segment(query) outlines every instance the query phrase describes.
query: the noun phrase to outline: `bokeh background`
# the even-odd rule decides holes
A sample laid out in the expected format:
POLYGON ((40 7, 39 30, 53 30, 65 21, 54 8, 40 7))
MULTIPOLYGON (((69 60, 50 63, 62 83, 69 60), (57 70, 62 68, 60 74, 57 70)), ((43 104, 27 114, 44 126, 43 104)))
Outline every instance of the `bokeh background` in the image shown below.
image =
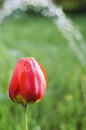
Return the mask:
MULTIPOLYGON (((29 130, 86 130, 86 0, 56 0, 52 1, 56 4, 56 8, 60 7, 64 12, 63 16, 66 15, 66 19, 70 19, 70 25, 72 24, 74 28, 73 29, 76 34, 80 34, 80 38, 78 35, 78 40, 73 42, 72 39, 68 41, 68 37, 73 35, 71 31, 67 32, 71 35, 64 36, 67 30, 59 30, 59 23, 57 26, 54 21, 60 14, 54 18, 52 16, 42 15, 41 11, 43 10, 44 6, 42 8, 42 4, 46 2, 44 1, 40 6, 33 6, 36 4, 29 5, 29 2, 24 4, 25 8, 22 9, 18 7, 14 9, 14 5, 9 6, 10 0, 0 0, 0 59, 0 130, 24 130, 23 125, 23 109, 21 105, 12 102, 9 98, 8 92, 10 80, 16 63, 22 57, 31 57, 29 56, 35 57, 37 61, 41 63, 44 67, 47 73, 48 81, 48 85, 46 94, 42 101, 36 104, 32 104, 28 105, 28 124, 29 130), (70 43, 77 46, 70 46, 70 43), (8 4, 3 4, 9 1, 8 4)), ((61 20, 64 26, 67 21, 61 20)), ((71 26, 68 26, 69 31, 71 26)), ((45 14, 47 10, 47 6, 45 12, 45 14)), ((40 0, 37 1, 40 3, 40 0)), ((52 10, 52 5, 51 8, 52 10)))

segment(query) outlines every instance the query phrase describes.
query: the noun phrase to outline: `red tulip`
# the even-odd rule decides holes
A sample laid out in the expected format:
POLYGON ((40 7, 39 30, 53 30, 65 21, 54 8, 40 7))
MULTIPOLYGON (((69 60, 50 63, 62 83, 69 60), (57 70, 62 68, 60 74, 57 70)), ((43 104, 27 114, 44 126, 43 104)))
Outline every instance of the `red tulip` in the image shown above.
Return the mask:
POLYGON ((31 58, 21 58, 18 62, 15 68, 11 81, 9 89, 9 95, 12 101, 19 103, 23 105, 27 105, 28 103, 40 101, 43 97, 45 93, 47 84, 46 73, 43 67, 41 66, 43 65, 38 64, 34 58, 30 57, 31 58))

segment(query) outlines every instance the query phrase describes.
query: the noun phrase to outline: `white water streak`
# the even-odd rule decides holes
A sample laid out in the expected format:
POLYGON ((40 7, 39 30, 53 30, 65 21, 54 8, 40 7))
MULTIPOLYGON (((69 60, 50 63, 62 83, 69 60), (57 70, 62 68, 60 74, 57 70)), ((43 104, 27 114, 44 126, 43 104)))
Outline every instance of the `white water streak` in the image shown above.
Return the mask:
POLYGON ((77 57, 83 66, 85 66, 86 64, 86 44, 83 38, 83 37, 79 31, 73 24, 71 20, 67 18, 65 14, 62 10, 62 8, 56 6, 49 0, 6 0, 4 3, 3 7, 0 11, 0 21, 2 21, 6 16, 10 16, 13 12, 14 11, 18 9, 25 10, 31 6, 32 6, 34 10, 36 10, 40 11, 40 9, 42 9, 41 14, 45 16, 51 17, 54 21, 56 25, 65 38, 67 39, 70 46, 74 53, 77 57))
POLYGON ((70 46, 74 53, 77 57, 83 66, 86 66, 86 44, 83 38, 83 37, 79 31, 73 24, 71 20, 67 18, 65 14, 62 10, 62 9, 56 6, 51 2, 52 3, 49 3, 48 7, 48 11, 45 13, 43 14, 47 16, 52 16, 54 17, 54 21, 60 31, 66 39, 67 39, 70 46))

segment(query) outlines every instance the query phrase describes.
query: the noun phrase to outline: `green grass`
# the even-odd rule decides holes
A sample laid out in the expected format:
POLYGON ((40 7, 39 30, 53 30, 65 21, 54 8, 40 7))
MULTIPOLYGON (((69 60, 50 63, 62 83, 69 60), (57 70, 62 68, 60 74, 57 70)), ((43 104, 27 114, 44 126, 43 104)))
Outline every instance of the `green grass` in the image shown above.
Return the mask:
MULTIPOLYGON (((46 70, 48 78, 48 86, 46 94, 43 100, 37 104, 32 105, 28 105, 28 122, 29 130, 79 130, 78 127, 80 124, 82 128, 81 130, 85 130, 86 128, 85 124, 86 117, 84 109, 84 105, 81 93, 81 82, 84 75, 86 75, 86 70, 80 63, 72 51, 67 41, 61 34, 54 23, 53 23, 51 19, 38 15, 30 14, 26 15, 21 13, 20 18, 14 17, 7 18, 0 26, 0 130, 23 130, 23 125, 22 121, 23 115, 23 110, 21 106, 17 104, 11 102, 8 95, 8 90, 11 77, 14 68, 19 58, 23 57, 27 57, 34 56, 38 62, 42 63, 46 70)), ((79 29, 83 35, 86 42, 86 36, 85 38, 86 30, 85 28, 86 24, 86 19, 85 15, 78 16, 69 16, 73 21, 74 23, 79 29)))

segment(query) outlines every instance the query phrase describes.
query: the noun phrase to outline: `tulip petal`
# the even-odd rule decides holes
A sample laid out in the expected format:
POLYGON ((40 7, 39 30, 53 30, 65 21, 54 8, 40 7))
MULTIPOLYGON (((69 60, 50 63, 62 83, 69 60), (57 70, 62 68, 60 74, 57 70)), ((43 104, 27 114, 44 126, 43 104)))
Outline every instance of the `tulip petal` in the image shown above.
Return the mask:
POLYGON ((45 77, 46 83, 46 87, 48 83, 47 75, 45 70, 43 66, 39 63, 39 65, 45 77))
POLYGON ((21 86, 20 89, 24 98, 27 98, 25 99, 32 102, 34 98, 35 93, 34 80, 34 73, 32 67, 32 65, 30 61, 29 60, 29 63, 27 59, 24 64, 22 73, 20 73, 20 77, 19 81, 20 85, 18 86, 21 86))
POLYGON ((18 75, 17 70, 16 68, 12 77, 9 89, 9 94, 10 98, 14 101, 15 97, 16 94, 17 96, 20 92, 17 78, 18 75))

